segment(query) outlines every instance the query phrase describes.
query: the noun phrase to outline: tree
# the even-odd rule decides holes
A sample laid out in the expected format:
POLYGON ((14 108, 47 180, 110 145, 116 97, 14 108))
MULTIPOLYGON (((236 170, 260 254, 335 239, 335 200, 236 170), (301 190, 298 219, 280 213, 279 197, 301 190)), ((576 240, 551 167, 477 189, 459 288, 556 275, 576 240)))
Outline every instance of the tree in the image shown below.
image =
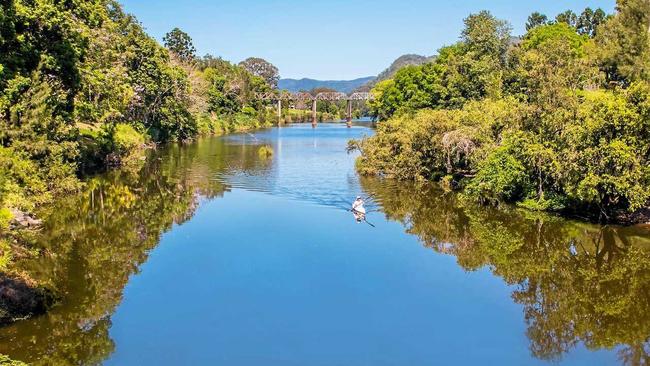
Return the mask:
POLYGON ((209 67, 204 70, 203 75, 209 86, 207 91, 208 97, 208 112, 212 112, 221 115, 232 115, 241 112, 247 107, 251 107, 258 110, 261 106, 253 97, 255 93, 262 92, 267 92, 270 88, 262 78, 254 75, 244 68, 238 65, 234 65, 227 61, 216 59, 213 67, 209 67))
POLYGON ((588 39, 585 35, 578 35, 575 30, 565 23, 555 23, 557 24, 544 25, 531 30, 526 35, 521 45, 521 49, 526 50, 535 49, 548 42, 553 41, 557 41, 568 45, 575 51, 576 55, 584 55, 584 46, 588 39))
POLYGON ((178 56, 181 60, 186 61, 190 61, 194 59, 196 50, 189 35, 178 28, 174 28, 171 32, 168 33, 164 36, 163 40, 165 47, 178 56))
POLYGON ((252 74, 256 76, 260 77, 265 80, 268 85, 273 88, 277 88, 277 85, 280 78, 279 73, 277 67, 265 60, 260 58, 251 57, 239 63, 239 66, 242 67, 252 74))
POLYGON ((472 14, 464 19, 465 28, 462 30, 461 38, 469 50, 474 52, 479 56, 488 56, 502 58, 504 57, 510 40, 510 34, 511 28, 508 22, 496 18, 488 11, 484 10, 476 14, 472 14))
POLYGON ((373 91, 375 98, 370 104, 373 114, 381 116, 382 122, 375 135, 355 145, 363 152, 357 167, 362 174, 378 174, 403 179, 438 179, 447 175, 453 179, 464 179, 465 196, 484 203, 516 202, 525 207, 537 210, 568 210, 608 222, 625 212, 632 213, 649 205, 650 197, 650 171, 648 167, 650 140, 649 84, 642 81, 647 78, 649 7, 647 0, 626 0, 617 17, 600 27, 595 25, 602 16, 588 9, 583 13, 580 34, 574 26, 571 11, 560 15, 558 23, 532 27, 520 43, 505 50, 507 25, 485 12, 471 15, 466 19, 461 42, 454 46, 442 48, 433 63, 400 70, 393 79, 378 84, 373 91), (590 53, 595 49, 606 53, 620 72, 625 70, 629 88, 623 90, 597 90, 603 78, 590 53), (597 43, 588 39, 598 27, 597 43), (611 42, 614 47, 600 46, 598 42, 611 42))
POLYGON ((441 48, 437 57, 432 61, 419 66, 408 66, 399 70, 395 75, 392 82, 378 83, 373 91, 377 99, 370 103, 372 114, 383 120, 395 114, 412 111, 423 108, 461 108, 467 101, 500 96, 503 82, 503 74, 506 64, 506 56, 510 40, 510 27, 508 23, 495 17, 487 11, 469 15, 464 21, 465 27, 461 36, 462 41, 454 45, 441 48))
POLYGON ((546 24, 548 20, 547 16, 538 12, 533 12, 528 18, 526 25, 526 30, 529 31, 534 28, 538 26, 546 24))
POLYGON ((595 37, 598 26, 606 20, 607 15, 603 10, 599 8, 595 10, 595 11, 588 7, 581 14, 577 19, 576 26, 578 33, 591 37, 595 37))
POLYGON ((577 23, 577 16, 573 11, 569 10, 566 11, 562 13, 561 13, 556 16, 556 22, 561 23, 565 23, 575 28, 577 23))
POLYGON ((216 57, 210 54, 206 54, 205 56, 197 58, 196 63, 198 67, 200 70, 204 70, 208 68, 217 68, 223 63, 228 61, 224 61, 221 57, 216 57))
POLYGON ((608 80, 619 84, 626 85, 638 80, 650 81, 650 2, 646 0, 617 0, 617 14, 599 28, 595 40, 598 47, 596 53, 601 69, 606 73, 608 80))

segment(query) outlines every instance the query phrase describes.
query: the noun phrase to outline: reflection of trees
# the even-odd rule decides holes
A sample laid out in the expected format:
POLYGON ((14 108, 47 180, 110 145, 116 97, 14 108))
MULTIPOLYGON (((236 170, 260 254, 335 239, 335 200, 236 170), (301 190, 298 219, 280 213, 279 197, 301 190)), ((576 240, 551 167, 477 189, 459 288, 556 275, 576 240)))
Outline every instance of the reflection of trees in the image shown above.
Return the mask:
POLYGON ((647 233, 635 233, 635 228, 602 227, 569 221, 546 215, 511 209, 495 209, 470 206, 459 202, 456 195, 444 193, 431 186, 417 187, 402 183, 392 184, 364 178, 362 185, 381 205, 388 218, 402 222, 408 232, 418 236, 425 245, 437 251, 454 255, 463 268, 473 270, 486 266, 508 283, 518 287, 512 294, 514 301, 523 305, 533 355, 541 359, 558 360, 579 342, 583 342, 589 349, 618 348, 621 363, 633 365, 648 364, 650 352, 650 240, 647 233))
POLYGON ((32 362, 36 365, 81 365, 101 363, 115 348, 109 336, 110 316, 121 301, 122 291, 129 278, 147 258, 149 251, 158 244, 161 234, 170 229, 174 223, 179 224, 191 218, 201 197, 213 198, 222 194, 228 188, 211 178, 217 171, 263 169, 269 162, 257 160, 257 147, 243 148, 225 144, 221 139, 206 139, 185 147, 173 146, 152 154, 148 161, 140 166, 126 168, 89 181, 81 194, 65 198, 42 215, 47 218, 42 237, 35 246, 42 249, 43 255, 19 262, 18 266, 38 282, 53 290, 60 299, 60 303, 45 315, 22 321, 0 329, 0 353, 9 355, 13 358, 32 362))

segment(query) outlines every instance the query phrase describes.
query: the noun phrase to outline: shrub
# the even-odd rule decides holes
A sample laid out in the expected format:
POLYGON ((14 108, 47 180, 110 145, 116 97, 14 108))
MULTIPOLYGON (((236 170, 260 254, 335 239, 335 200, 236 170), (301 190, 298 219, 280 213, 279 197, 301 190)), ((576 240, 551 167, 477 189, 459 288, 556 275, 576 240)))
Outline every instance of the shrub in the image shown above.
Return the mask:
POLYGON ((440 181, 440 185, 443 189, 444 190, 448 192, 453 190, 454 188, 454 179, 452 175, 445 175, 440 181))
POLYGON ((131 126, 127 124, 120 124, 122 123, 116 125, 112 136, 112 140, 116 152, 123 156, 129 155, 132 152, 140 148, 144 145, 145 141, 144 135, 138 132, 131 126))
MULTIPOLYGON (((2 204, 6 206, 11 206, 27 210, 33 209, 36 205, 49 202, 52 198, 52 193, 49 188, 58 186, 58 182, 53 180, 48 182, 47 170, 41 170, 36 162, 29 159, 23 154, 12 148, 6 148, 0 147, 0 192, 2 195, 2 204)), ((76 181, 74 176, 70 177, 76 181)))
POLYGON ((0 354, 0 366, 27 366, 29 365, 23 362, 10 359, 8 356, 0 354))
MULTIPOLYGON (((3 239, 0 238, 0 272, 2 272, 6 270, 12 258, 10 245, 3 239)), ((0 363, 1 366, 3 364, 1 363, 0 363)))
POLYGON ((13 217, 12 213, 6 208, 0 208, 0 233, 5 232, 9 227, 9 225, 13 217))
POLYGON ((566 206, 565 201, 562 197, 554 194, 548 194, 543 197, 537 198, 528 198, 517 204, 517 206, 533 211, 553 211, 558 212, 564 210, 566 206))
POLYGON ((513 201, 522 196, 527 180, 526 172, 524 165, 511 153, 507 147, 499 147, 490 154, 485 161, 481 162, 477 175, 468 185, 466 189, 467 196, 479 202, 496 205, 502 202, 513 201))

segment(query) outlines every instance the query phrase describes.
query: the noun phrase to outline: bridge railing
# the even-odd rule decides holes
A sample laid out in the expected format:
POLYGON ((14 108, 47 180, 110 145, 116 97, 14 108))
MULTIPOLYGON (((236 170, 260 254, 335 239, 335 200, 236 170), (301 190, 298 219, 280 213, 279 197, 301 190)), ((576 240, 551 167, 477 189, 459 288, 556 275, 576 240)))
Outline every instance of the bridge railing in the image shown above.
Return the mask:
POLYGON ((276 92, 267 92, 263 93, 256 93, 255 98, 259 100, 272 101, 351 101, 363 101, 374 100, 374 97, 372 93, 362 92, 353 93, 349 95, 341 92, 325 92, 319 93, 315 96, 308 93, 301 92, 297 93, 288 93, 284 92, 280 93, 276 92))
POLYGON ((279 92, 274 92, 256 93, 254 97, 258 100, 270 101, 277 103, 277 110, 278 120, 282 121, 282 101, 306 101, 311 102, 312 120, 312 126, 316 128, 317 122, 317 105, 318 101, 346 101, 347 105, 346 112, 347 126, 352 127, 352 105, 354 101, 366 101, 375 99, 372 93, 364 93, 360 92, 349 94, 338 92, 324 92, 314 95, 302 92, 296 93, 290 93, 285 91, 279 92))

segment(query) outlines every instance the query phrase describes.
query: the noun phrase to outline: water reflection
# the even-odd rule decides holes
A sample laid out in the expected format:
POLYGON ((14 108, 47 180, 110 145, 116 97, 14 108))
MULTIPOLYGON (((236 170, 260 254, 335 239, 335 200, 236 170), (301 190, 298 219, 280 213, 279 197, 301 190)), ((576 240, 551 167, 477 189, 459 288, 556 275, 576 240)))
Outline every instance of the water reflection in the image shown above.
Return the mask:
POLYGON ((379 227, 388 225, 374 211, 379 210, 389 219, 402 223, 408 233, 417 236, 423 244, 437 252, 455 256, 459 266, 469 271, 486 267, 513 287, 512 300, 523 306, 531 354, 542 360, 559 360, 580 343, 591 349, 616 349, 622 364, 637 365, 648 364, 650 351, 650 233, 637 228, 602 227, 514 209, 493 209, 466 205, 454 195, 429 186, 358 178, 354 172, 353 159, 344 152, 347 140, 370 132, 366 129, 325 126, 315 129, 297 126, 286 129, 273 129, 254 134, 207 139, 185 146, 173 146, 153 152, 150 158, 139 165, 90 180, 82 194, 67 197, 42 215, 50 217, 36 245, 45 254, 36 259, 24 259, 18 264, 35 279, 53 289, 60 299, 59 304, 46 315, 23 321, 0 329, 0 353, 39 365, 91 365, 103 363, 115 350, 116 345, 109 335, 112 314, 121 302, 125 286, 159 242, 163 233, 191 218, 203 200, 217 198, 232 189, 261 192, 280 197, 349 211, 352 198, 363 195, 369 214, 368 219, 379 227), (259 149, 268 144, 275 150, 272 157, 259 156, 259 149))
POLYGON ((531 352, 535 357, 545 360, 559 360, 580 341, 592 350, 617 348, 622 365, 646 365, 650 360, 650 233, 641 228, 602 227, 570 221, 547 215, 512 209, 492 209, 469 206, 460 201, 458 197, 430 186, 416 186, 412 184, 383 182, 373 179, 361 179, 361 186, 379 202, 387 218, 403 223, 409 233, 418 236, 424 245, 438 252, 455 256, 459 265, 470 271, 485 267, 516 288, 512 294, 512 300, 523 305, 531 352))
POLYGON ((253 172, 266 170, 271 162, 257 157, 258 145, 230 145, 216 139, 207 139, 188 146, 173 146, 153 153, 146 163, 126 168, 89 181, 83 193, 63 199, 43 215, 49 218, 37 245, 45 253, 37 259, 24 260, 17 264, 36 280, 54 291, 60 299, 59 304, 46 315, 18 322, 0 329, 0 353, 38 365, 98 365, 114 351, 115 346, 108 333, 111 324, 110 317, 121 300, 123 290, 129 279, 147 259, 149 251, 158 244, 161 234, 191 218, 201 199, 209 199, 222 195, 228 188, 216 179, 209 179, 214 172, 233 169, 239 172, 253 172))

